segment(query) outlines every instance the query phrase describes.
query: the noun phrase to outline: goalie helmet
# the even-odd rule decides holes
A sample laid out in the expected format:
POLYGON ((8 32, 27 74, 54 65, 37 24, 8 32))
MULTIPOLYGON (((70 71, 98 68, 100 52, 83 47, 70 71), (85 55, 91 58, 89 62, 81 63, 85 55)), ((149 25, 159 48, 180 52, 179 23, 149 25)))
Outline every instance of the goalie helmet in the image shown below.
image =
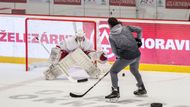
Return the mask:
POLYGON ((82 48, 84 47, 83 44, 83 43, 85 40, 85 35, 86 35, 84 31, 82 30, 78 30, 75 35, 76 37, 76 39, 75 39, 79 46, 82 48))
POLYGON ((85 37, 86 34, 85 33, 83 30, 78 30, 76 33, 76 37, 85 37))

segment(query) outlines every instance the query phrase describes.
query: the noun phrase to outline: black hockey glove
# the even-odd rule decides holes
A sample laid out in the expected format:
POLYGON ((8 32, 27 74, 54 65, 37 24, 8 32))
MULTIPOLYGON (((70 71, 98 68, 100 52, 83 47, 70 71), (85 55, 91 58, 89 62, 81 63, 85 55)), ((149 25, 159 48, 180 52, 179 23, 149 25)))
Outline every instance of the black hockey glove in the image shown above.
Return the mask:
POLYGON ((142 42, 141 39, 135 38, 137 45, 139 48, 142 46, 142 42))

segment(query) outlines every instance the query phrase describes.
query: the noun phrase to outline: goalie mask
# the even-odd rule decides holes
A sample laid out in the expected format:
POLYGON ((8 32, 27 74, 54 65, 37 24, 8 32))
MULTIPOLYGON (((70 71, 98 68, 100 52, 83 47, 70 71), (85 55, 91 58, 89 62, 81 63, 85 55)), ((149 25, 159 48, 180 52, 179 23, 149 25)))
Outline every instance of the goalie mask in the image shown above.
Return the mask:
POLYGON ((81 48, 83 47, 83 43, 85 40, 85 34, 86 36, 85 32, 81 31, 83 30, 78 30, 80 31, 77 31, 76 35, 76 39, 75 39, 78 44, 81 48))
POLYGON ((81 31, 83 30, 78 30, 80 31, 77 31, 76 36, 76 41, 84 41, 85 39, 85 34, 86 36, 85 32, 81 31))

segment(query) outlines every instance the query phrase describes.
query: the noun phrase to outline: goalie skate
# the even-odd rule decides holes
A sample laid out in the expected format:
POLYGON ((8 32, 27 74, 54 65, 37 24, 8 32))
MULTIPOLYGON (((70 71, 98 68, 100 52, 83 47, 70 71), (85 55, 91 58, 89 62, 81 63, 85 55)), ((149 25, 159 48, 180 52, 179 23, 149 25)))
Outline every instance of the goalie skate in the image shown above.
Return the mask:
POLYGON ((59 69, 53 65, 51 65, 48 70, 46 70, 43 74, 45 75, 45 79, 48 80, 52 80, 56 78, 60 75, 62 74, 61 70, 59 69))

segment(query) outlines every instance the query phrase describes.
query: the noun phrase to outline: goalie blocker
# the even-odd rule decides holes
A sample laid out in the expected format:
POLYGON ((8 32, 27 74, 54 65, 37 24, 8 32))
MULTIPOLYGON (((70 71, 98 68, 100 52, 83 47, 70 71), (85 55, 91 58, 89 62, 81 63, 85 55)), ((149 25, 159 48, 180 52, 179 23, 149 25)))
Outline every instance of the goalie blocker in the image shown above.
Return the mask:
POLYGON ((106 55, 101 52, 90 52, 88 53, 92 53, 88 56, 79 48, 74 51, 69 53, 70 54, 61 52, 61 49, 56 47, 57 48, 52 48, 51 54, 49 59, 52 63, 52 64, 47 71, 44 72, 45 77, 47 80, 51 80, 56 78, 57 77, 62 74, 64 74, 69 80, 74 81, 74 79, 70 76, 68 72, 69 68, 74 67, 72 66, 77 65, 84 69, 90 77, 91 78, 98 78, 100 74, 101 71, 100 70, 93 62, 92 60, 96 60, 98 59, 97 57, 101 58, 102 62, 108 61, 106 60, 108 59, 104 56, 101 55, 106 55), (60 54, 61 53, 63 54, 60 54))

